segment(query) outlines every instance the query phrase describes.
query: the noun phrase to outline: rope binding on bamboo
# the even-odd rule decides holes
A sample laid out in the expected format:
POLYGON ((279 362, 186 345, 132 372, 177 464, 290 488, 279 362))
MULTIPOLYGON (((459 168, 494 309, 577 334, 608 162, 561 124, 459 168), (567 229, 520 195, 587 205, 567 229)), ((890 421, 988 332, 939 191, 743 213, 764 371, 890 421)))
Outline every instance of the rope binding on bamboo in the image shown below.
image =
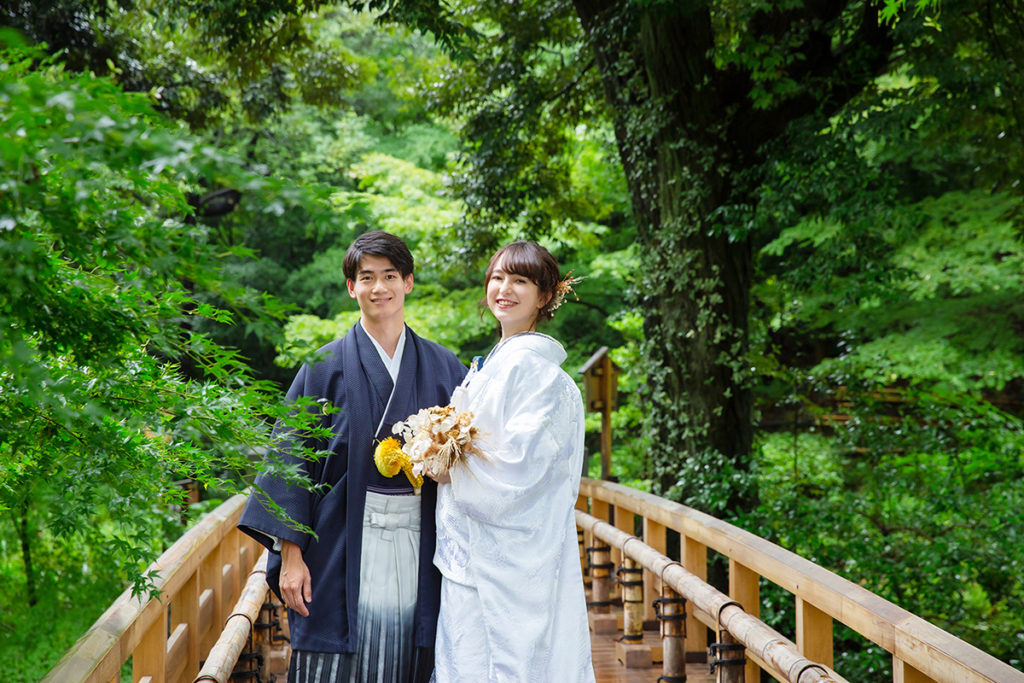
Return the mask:
POLYGON ((687 602, 685 598, 670 598, 660 597, 651 602, 655 611, 656 617, 659 621, 667 622, 672 621, 679 621, 684 622, 687 616, 686 607, 687 602), (681 612, 670 614, 663 613, 662 605, 682 605, 681 612))
POLYGON ((710 673, 714 673, 717 666, 729 666, 746 665, 746 654, 738 658, 723 658, 719 656, 720 653, 729 652, 745 651, 745 646, 741 643, 725 643, 725 635, 730 633, 721 626, 721 614, 726 607, 735 606, 745 611, 742 605, 738 601, 730 600, 720 605, 715 616, 715 631, 718 635, 719 641, 708 645, 710 673))
MULTIPOLYGON (((616 571, 617 578, 617 582, 620 586, 627 587, 634 587, 643 586, 643 580, 625 580, 620 577, 624 574, 637 574, 642 575, 643 571, 642 567, 631 568, 620 565, 616 571)), ((638 602, 640 601, 624 600, 624 602, 638 602)))

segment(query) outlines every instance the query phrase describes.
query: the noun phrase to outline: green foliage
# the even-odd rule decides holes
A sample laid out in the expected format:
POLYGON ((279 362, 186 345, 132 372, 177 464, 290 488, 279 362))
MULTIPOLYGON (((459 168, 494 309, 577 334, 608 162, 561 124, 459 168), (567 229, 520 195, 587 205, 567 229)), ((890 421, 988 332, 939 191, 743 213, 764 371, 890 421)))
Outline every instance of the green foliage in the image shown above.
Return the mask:
POLYGON ((158 117, 143 96, 127 95, 106 79, 71 75, 33 51, 5 50, 0 61, 0 268, 5 272, 0 298, 0 463, 0 509, 3 513, 4 572, 15 574, 25 590, 6 604, 57 610, 80 591, 103 591, 127 581, 144 592, 150 579, 141 572, 161 549, 170 510, 184 495, 174 482, 184 477, 237 491, 244 485, 238 476, 251 470, 250 454, 271 444, 270 425, 278 417, 296 428, 307 427, 317 416, 282 404, 273 385, 253 379, 238 354, 194 330, 195 321, 242 322, 250 329, 271 329, 281 308, 272 299, 222 278, 221 259, 245 252, 212 244, 209 227, 196 221, 185 196, 199 181, 236 183, 272 195, 284 189, 244 173, 235 162, 158 117), (14 569, 9 542, 16 546, 22 567, 14 569), (103 579, 82 578, 89 567, 103 579), (81 551, 63 555, 64 549, 81 546, 81 551))
MULTIPOLYGON (((521 236, 538 238, 584 281, 546 330, 566 344, 570 374, 604 344, 621 368, 612 473, 624 482, 668 493, 757 530, 1020 666, 1020 557, 1022 332, 1019 109, 1023 57, 1015 3, 1003 7, 1007 21, 990 21, 985 3, 882 3, 726 2, 683 5, 658 1, 622 3, 600 16, 578 16, 589 3, 460 3, 454 11, 472 35, 432 2, 348 3, 421 28, 435 26, 459 59, 448 60, 425 37, 327 3, 250 2, 241 21, 225 3, 189 0, 162 4, 61 2, 51 15, 23 7, 15 25, 39 27, 44 14, 77 40, 60 43, 75 67, 112 73, 125 88, 151 92, 157 107, 204 131, 202 142, 158 121, 142 99, 125 98, 108 84, 20 66, 2 76, 5 89, 51 79, 24 136, 10 123, 0 141, 6 179, 12 159, 26 159, 0 191, 0 208, 28 196, 19 213, 0 210, 0 229, 16 303, 0 311, 22 337, 1 337, 5 377, 18 377, 18 392, 2 398, 4 483, 32 481, 31 496, 2 498, 12 514, 28 504, 40 536, 39 567, 69 542, 146 544, 162 515, 135 476, 165 483, 187 472, 218 480, 244 452, 220 445, 244 438, 245 424, 226 429, 217 420, 270 400, 244 378, 230 398, 215 388, 244 374, 242 356, 220 353, 216 341, 237 346, 257 375, 283 381, 321 345, 345 332, 358 317, 340 274, 343 251, 356 233, 383 227, 409 239, 418 264, 407 316, 414 329, 470 358, 493 345, 493 323, 477 309, 484 260, 499 243, 521 236), (242 191, 240 206, 225 216, 190 216, 184 192, 204 195, 223 186, 242 191), (261 303, 254 290, 273 293, 294 307, 282 342, 272 321, 246 310, 261 303), (50 113, 67 100, 93 116, 91 127, 57 129, 50 113), (765 424, 755 449, 749 446, 749 388, 765 424), (713 442, 723 415, 740 416, 732 443, 713 442), (89 509, 97 523, 92 539, 57 532, 80 523, 89 509), (91 487, 80 480, 122 468, 127 476, 91 487), (88 107, 64 94, 71 83, 92 93, 88 107), (135 528, 120 521, 136 508, 149 511, 135 528), (668 77, 683 61, 693 79, 668 77)), ((837 668, 852 681, 891 677, 887 657, 840 628, 837 668)), ((792 622, 791 600, 768 593, 765 615, 781 623, 792 622)), ((599 472, 596 416, 589 415, 590 472, 599 472)), ((113 545, 125 568, 143 555, 113 545)), ((4 572, 17 578, 16 554, 5 549, 4 572)))
MULTIPOLYGON (((862 380, 886 383, 909 382, 962 391, 1001 390, 1010 382, 1024 377, 1024 343, 1021 336, 1024 314, 1019 293, 1024 286, 1024 244, 1014 218, 1020 209, 1019 198, 976 191, 949 193, 889 212, 896 222, 875 233, 878 257, 866 264, 873 269, 899 274, 894 283, 857 270, 835 273, 835 255, 824 266, 829 273, 817 273, 812 290, 784 288, 785 294, 764 292, 764 299, 787 297, 786 322, 777 317, 773 325, 813 325, 843 337, 846 346, 842 355, 824 360, 814 372, 826 375, 851 373, 862 380)), ((780 255, 789 247, 831 254, 851 248, 841 223, 825 229, 813 219, 786 230, 764 248, 767 255, 780 255)))
MULTIPOLYGON (((757 532, 863 586, 1019 668, 1024 660, 1022 644, 1011 636, 1024 626, 1024 584, 1019 573, 1024 559, 1020 542, 1024 526, 1015 512, 1024 498, 1019 482, 1024 466, 1024 423, 983 402, 972 403, 967 420, 962 402, 943 396, 909 393, 890 418, 880 416, 878 406, 859 401, 851 407, 851 420, 833 436, 796 433, 765 435, 761 450, 761 502, 757 532)), ((891 679, 884 653, 877 651, 875 657, 848 663, 842 674, 852 680, 879 681, 891 679)))

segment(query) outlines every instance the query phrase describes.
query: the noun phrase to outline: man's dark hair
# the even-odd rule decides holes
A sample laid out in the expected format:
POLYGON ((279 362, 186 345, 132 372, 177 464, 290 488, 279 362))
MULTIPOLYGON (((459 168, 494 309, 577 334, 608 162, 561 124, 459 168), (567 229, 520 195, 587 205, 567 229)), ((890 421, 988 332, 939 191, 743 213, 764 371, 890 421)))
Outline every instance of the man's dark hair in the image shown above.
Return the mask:
POLYGON ((401 238, 383 231, 372 231, 363 234, 356 238, 348 248, 343 261, 343 270, 346 280, 355 280, 361 262, 364 256, 368 255, 387 258, 400 273, 403 279, 413 273, 414 265, 413 257, 407 245, 401 238))

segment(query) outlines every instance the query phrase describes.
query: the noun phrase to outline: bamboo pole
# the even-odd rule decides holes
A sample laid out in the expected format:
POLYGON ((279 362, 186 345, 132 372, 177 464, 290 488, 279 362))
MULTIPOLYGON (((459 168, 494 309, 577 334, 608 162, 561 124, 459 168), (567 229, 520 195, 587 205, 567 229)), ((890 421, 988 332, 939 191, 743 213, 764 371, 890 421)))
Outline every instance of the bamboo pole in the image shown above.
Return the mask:
POLYGON ((716 683, 745 683, 746 677, 746 671, 743 645, 731 634, 723 628, 719 633, 718 642, 712 645, 716 656, 712 663, 716 674, 716 683))
POLYGON ((764 662, 774 676, 787 683, 845 683, 845 679, 802 656, 793 643, 758 619, 748 614, 733 600, 686 570, 679 564, 651 548, 635 537, 625 534, 621 530, 577 510, 576 519, 578 525, 592 532, 594 536, 622 549, 625 554, 662 577, 665 582, 699 609, 708 614, 719 615, 719 624, 764 662))
POLYGON ((662 640, 663 657, 662 666, 663 675, 658 680, 667 683, 685 683, 686 679, 685 626, 686 622, 685 599, 662 580, 661 585, 661 597, 653 602, 659 623, 659 629, 662 640))
POLYGON ((204 681, 214 681, 218 683, 226 683, 230 678, 240 654, 248 641, 253 631, 253 626, 265 600, 268 589, 266 578, 266 567, 269 553, 265 550, 249 575, 243 591, 225 625, 221 635, 211 650, 202 668, 193 683, 204 681))
POLYGON ((623 607, 623 634, 616 644, 616 655, 626 668, 641 668, 646 669, 651 666, 653 658, 652 648, 643 643, 644 601, 643 592, 643 570, 633 558, 623 557, 623 561, 617 573, 623 607))
POLYGON ((591 580, 591 603, 595 613, 602 614, 609 612, 609 600, 611 584, 611 571, 614 566, 611 562, 610 553, 610 546, 600 545, 595 545, 587 549, 591 554, 591 560, 589 564, 589 569, 591 580))
POLYGON ((618 570, 623 605, 624 621, 622 637, 624 641, 638 643, 643 640, 643 628, 644 610, 642 569, 637 561, 625 556, 622 567, 618 570))

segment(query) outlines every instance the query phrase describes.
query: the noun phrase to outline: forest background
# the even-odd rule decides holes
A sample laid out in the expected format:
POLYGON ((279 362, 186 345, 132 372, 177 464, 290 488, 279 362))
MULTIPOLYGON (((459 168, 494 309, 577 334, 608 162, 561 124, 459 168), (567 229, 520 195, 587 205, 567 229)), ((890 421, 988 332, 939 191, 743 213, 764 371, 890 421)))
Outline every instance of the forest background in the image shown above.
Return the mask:
MULTIPOLYGON (((493 321, 478 310, 484 261, 495 246, 517 237, 537 238, 583 281, 547 330, 568 348, 570 375, 603 345, 622 369, 611 472, 621 482, 684 502, 762 535, 866 587, 1015 666, 1024 663, 1024 250, 1021 196, 1024 14, 1015 2, 518 2, 350 2, 60 0, 52 3, 0 2, 0 381, 0 655, 12 680, 38 680, 127 584, 146 590, 145 567, 194 517, 253 480, 274 419, 297 420, 279 398, 297 365, 357 319, 340 271, 351 238, 371 228, 393 231, 408 240, 418 261, 408 323, 468 361, 494 341, 493 321), (183 480, 201 482, 204 501, 182 510, 183 480)), ((840 626, 835 668, 852 681, 890 680, 886 654, 840 626)), ((795 631, 792 600, 765 590, 762 616, 785 635, 795 631)), ((591 453, 597 452, 597 419, 587 425, 591 453)))

